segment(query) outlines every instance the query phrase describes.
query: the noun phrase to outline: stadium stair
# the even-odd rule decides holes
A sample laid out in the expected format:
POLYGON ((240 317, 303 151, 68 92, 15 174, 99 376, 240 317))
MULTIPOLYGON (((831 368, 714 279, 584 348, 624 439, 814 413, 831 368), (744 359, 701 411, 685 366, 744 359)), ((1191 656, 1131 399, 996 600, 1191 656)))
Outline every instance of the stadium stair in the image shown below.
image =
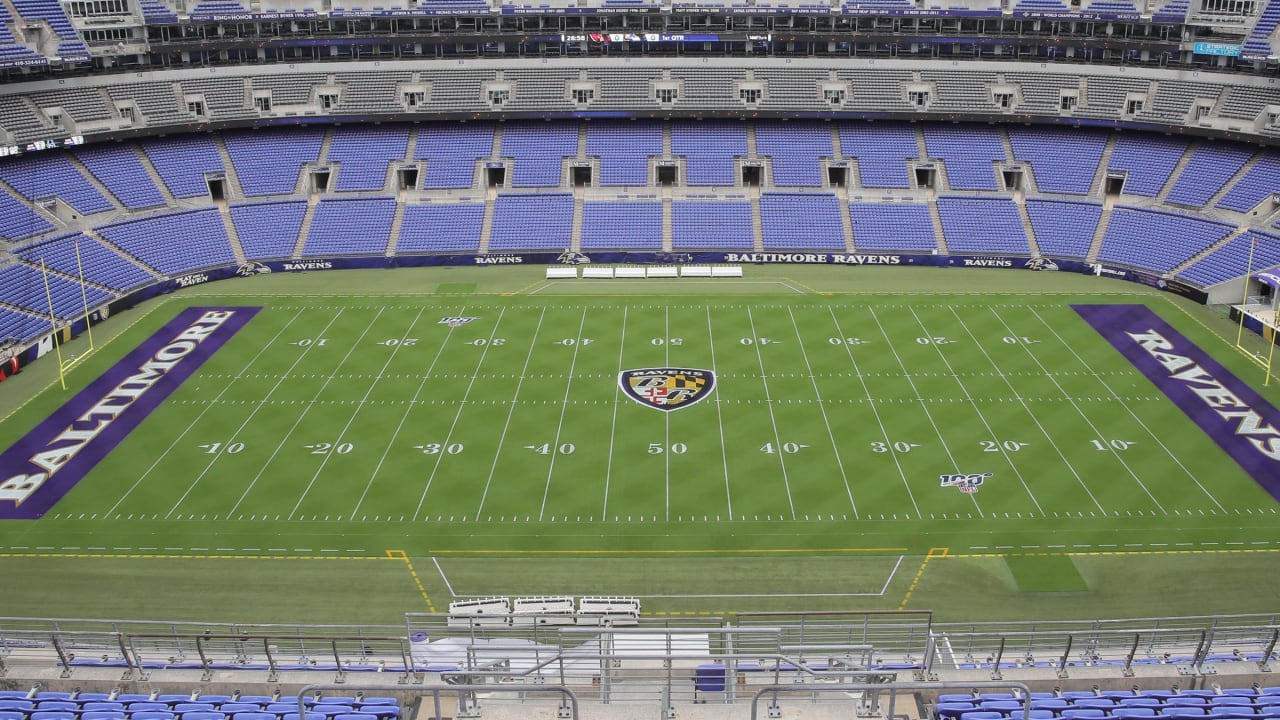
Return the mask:
POLYGON ((407 207, 410 191, 406 190, 402 190, 398 192, 398 199, 390 227, 387 247, 385 253, 387 257, 394 257, 396 254, 403 224, 404 215, 407 207))
MULTIPOLYGON (((406 145, 406 152, 405 157, 411 163, 416 156, 416 148, 420 132, 420 126, 416 124, 409 127, 409 133, 406 145)), ((418 187, 422 186, 421 172, 417 183, 418 187)), ((421 169, 421 162, 419 166, 421 169)))
POLYGON ((854 252, 856 248, 856 238, 854 234, 852 221, 850 213, 848 188, 847 183, 843 186, 834 187, 839 204, 841 223, 847 252, 854 252))
POLYGON ((246 263, 247 259, 240 240, 237 229, 232 219, 227 201, 221 201, 216 203, 233 254, 238 264, 242 265, 246 263))
POLYGON ((305 248, 306 240, 310 233, 310 230, 320 198, 319 194, 312 193, 307 200, 307 205, 299 231, 296 242, 290 257, 295 258, 300 258, 305 248))
POLYGON ((948 251, 940 215, 937 204, 937 190, 930 188, 927 192, 929 213, 934 234, 937 240, 937 248, 939 253, 946 254, 948 251))
POLYGON ((316 163, 321 166, 327 162, 327 156, 332 143, 332 129, 327 129, 324 134, 319 151, 317 156, 316 163))
POLYGON ((584 206, 586 187, 576 184, 573 188, 574 203, 571 228, 570 249, 576 252, 580 250, 582 238, 584 206))
POLYGON ((1025 192, 1020 188, 1014 192, 1013 197, 1024 232, 1026 236, 1032 257, 1041 257, 1042 254, 1040 250, 1039 244, 1027 211, 1025 192))
MULTIPOLYGON (((486 190, 484 213, 481 227, 478 250, 479 253, 483 254, 487 253, 491 236, 497 195, 497 188, 490 186, 486 190)), ((497 132, 500 132, 500 126, 497 132)))
POLYGON ((214 145, 220 157, 224 174, 224 181, 223 185, 224 197, 228 200, 244 197, 240 190, 240 185, 234 164, 226 147, 223 138, 219 135, 214 135, 214 145))
POLYGON ((1102 154, 1099 161, 1098 168, 1093 181, 1090 186, 1089 197, 1098 197, 1102 195, 1106 176, 1114 150, 1116 142, 1116 135, 1108 138, 1102 154))
POLYGON ((663 251, 667 252, 671 252, 673 248, 673 189, 668 186, 661 187, 662 201, 662 243, 663 251))
POLYGON ((671 126, 669 122, 663 122, 663 139, 662 158, 669 159, 673 157, 673 138, 671 126))
POLYGON ((1157 194, 1156 199, 1159 204, 1164 205, 1168 195, 1176 184, 1177 180, 1190 162, 1199 144, 1195 142, 1190 142, 1179 161, 1171 171, 1161 191, 1157 194))
MULTIPOLYGON (((504 125, 498 122, 494 127, 493 138, 493 142, 491 151, 490 160, 496 161, 501 159, 501 151, 504 132, 504 125)), ((507 171, 510 172, 510 167, 507 171)))
POLYGON ((751 209, 751 215, 753 242, 753 251, 760 252, 764 250, 763 237, 763 225, 761 209, 761 188, 757 186, 748 187, 751 209))
POLYGON ((1104 198, 1100 217, 1085 260, 1091 262, 1096 262, 1102 243, 1107 231, 1113 210, 1119 198, 1113 195, 1108 195, 1104 198))
POLYGON ((135 144, 133 147, 135 153, 152 182, 165 200, 167 206, 175 204, 175 199, 164 181, 156 170, 150 159, 140 145, 135 144))

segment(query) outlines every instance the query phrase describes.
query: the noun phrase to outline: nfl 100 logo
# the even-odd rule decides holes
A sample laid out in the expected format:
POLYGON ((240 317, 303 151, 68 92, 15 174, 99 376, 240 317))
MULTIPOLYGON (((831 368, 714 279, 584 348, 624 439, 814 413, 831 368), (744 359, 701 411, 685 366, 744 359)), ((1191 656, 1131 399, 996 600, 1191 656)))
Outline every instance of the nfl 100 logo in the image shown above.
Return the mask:
POLYGON ((970 474, 965 474, 961 473, 953 474, 945 474, 940 476, 941 484, 942 487, 955 487, 963 493, 970 494, 977 493, 983 484, 985 479, 992 477, 993 473, 970 474))
POLYGON ((715 385, 715 376, 711 370, 687 368, 644 368, 622 371, 619 376, 619 386, 626 396, 644 406, 668 412, 689 407, 709 396, 715 385))

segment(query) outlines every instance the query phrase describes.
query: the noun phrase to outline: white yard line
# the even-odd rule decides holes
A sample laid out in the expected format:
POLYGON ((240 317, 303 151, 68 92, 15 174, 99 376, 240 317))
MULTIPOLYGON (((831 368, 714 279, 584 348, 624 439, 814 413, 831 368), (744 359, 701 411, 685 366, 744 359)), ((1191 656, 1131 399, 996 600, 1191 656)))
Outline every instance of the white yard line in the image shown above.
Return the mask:
POLYGON ((890 583, 892 582, 904 559, 905 555, 900 555, 893 568, 888 578, 887 578, 878 595, 882 596, 886 593, 890 583))
MULTIPOLYGON (((244 372, 253 365, 297 319, 305 310, 301 309, 248 361, 242 365, 241 372, 230 377, 223 387, 210 403, 193 419, 183 431, 156 459, 105 513, 109 515, 113 513, 177 446, 186 436, 215 405, 232 386, 234 382, 248 373, 244 372)), ((214 462, 220 453, 216 453, 210 463, 214 462)))
MULTIPOLYGON (((193 481, 184 493, 165 515, 166 520, 171 516, 213 467, 216 462, 223 454, 219 453, 209 460, 205 467, 193 481)), ((299 365, 317 344, 313 342, 305 347, 288 369, 268 392, 263 396, 263 400, 269 399, 282 385, 289 372, 299 365)), ((258 403, 226 441, 228 445, 237 441, 240 435, 262 407, 264 403, 258 403)), ((339 310, 320 331, 315 337, 322 338, 324 334, 346 310, 339 310)))
MULTIPOLYGON (((505 312, 505 307, 499 313, 469 382, 441 447, 414 512, 413 517, 415 521, 419 518, 423 505, 444 458, 448 451, 454 433, 461 416, 467 407, 467 400, 479 374, 479 370, 482 366, 487 356, 488 349, 493 346, 493 342, 505 312)), ((423 389, 420 385, 419 392, 423 389)))
MULTIPOLYGON (((918 518, 922 518, 922 514, 914 496, 899 458, 898 453, 893 447, 894 441, 890 438, 889 434, 872 396, 868 385, 848 344, 843 344, 854 370, 854 373, 861 383, 866 398, 879 427, 887 449, 892 455, 896 467, 918 518)), ((846 337, 832 307, 828 306, 828 310, 836 329, 838 337, 842 338, 846 337)))
POLYGON ((543 495, 538 516, 539 521, 543 520, 557 456, 565 415, 567 411, 569 395, 574 384, 573 379, 577 356, 582 345, 582 336, 588 309, 584 306, 575 341, 569 372, 569 379, 567 383, 562 401, 562 405, 554 437, 550 461, 543 495))
POLYGON ((753 314, 748 306, 747 311, 751 327, 752 345, 757 356, 768 409, 776 445, 782 475, 788 498, 792 519, 797 518, 786 468, 785 455, 782 446, 774 412, 772 400, 769 390, 758 337, 755 329, 753 314))
MULTIPOLYGON (((727 449, 724 435, 722 405, 718 397, 713 400, 716 407, 721 449, 722 463, 725 485, 728 516, 731 521, 733 516, 730 482, 727 461, 727 449)), ((714 339, 711 321, 710 306, 706 306, 706 311, 708 335, 710 349, 712 372, 716 378, 715 383, 719 385, 720 379, 717 373, 714 346, 714 339)), ((718 387, 714 390, 719 393, 718 387)))
MULTIPOLYGON (((1007 376, 1000 372, 1001 378, 1009 388, 1045 438, 1098 509, 1105 515, 1106 510, 1084 481, 1079 473, 1065 455, 1052 436, 1041 423, 1038 417, 1031 410, 1026 401, 1019 393, 1007 376)), ((993 359, 953 307, 951 311, 974 343, 994 368, 1000 369, 993 359)), ((1025 343, 1018 343, 1029 353, 1029 349, 1025 343)), ((1012 329, 1005 324, 1006 329, 1012 334, 1012 329)))
POLYGON ((623 313, 618 361, 618 381, 615 385, 615 389, 610 432, 609 447, 606 470, 606 474, 601 519, 605 520, 607 516, 608 498, 611 481, 611 473, 613 462, 613 453, 615 442, 620 390, 621 383, 620 378, 623 371, 623 354, 625 345, 626 327, 628 316, 628 306, 623 306, 623 313))
MULTIPOLYGON (((228 517, 233 514, 256 485, 278 454, 289 440, 296 429, 315 405, 316 401, 336 376, 336 374, 329 376, 313 396, 312 400, 306 405, 293 424, 283 437, 272 454, 259 470, 251 482, 227 513, 228 517)), ((361 333, 358 339, 352 345, 343 358, 335 367, 339 369, 345 364, 355 350, 362 345, 364 338, 386 308, 381 308, 361 333)))
MULTIPOLYGON (((670 477, 670 412, 664 412, 664 443, 663 450, 664 472, 664 492, 665 496, 664 517, 666 521, 670 521, 670 502, 671 498, 670 477)), ((665 306, 664 311, 664 365, 670 368, 670 333, 669 306, 665 306)))
MULTIPOLYGON (((907 379, 940 443, 950 462, 954 472, 962 472, 948 444, 942 434, 925 401, 921 396, 918 389, 892 341, 889 337, 873 308, 868 307, 868 311, 877 325, 887 345, 907 379)), ((969 493, 970 498, 981 517, 985 517, 975 493, 969 493)), ((874 402, 869 395, 868 401, 874 408, 874 402)), ((919 510, 917 506, 917 514, 919 510)))
POLYGON ((840 455, 840 451, 827 415, 824 402, 809 359, 792 309, 788 306, 787 310, 805 363, 807 372, 811 381, 818 404, 841 475, 855 520, 860 518, 847 473, 840 455))
MULTIPOLYGON (((453 336, 455 327, 450 326, 445 333, 435 355, 426 371, 423 375, 407 407, 364 488, 360 497, 353 506, 349 517, 354 520, 360 508, 382 468, 391 450, 403 429, 413 408, 417 403, 449 341, 453 336)), ((467 309, 464 305, 458 314, 463 315, 467 309)), ((490 342, 486 344, 485 353, 492 339, 491 333, 490 342)), ((502 319, 502 312, 499 313, 498 322, 502 319)), ((493 330, 496 332, 497 322, 493 330)), ((417 519, 417 511, 413 520, 417 519)))
POLYGON ((487 497, 488 492, 491 486, 502 451, 502 447, 513 415, 517 406, 515 401, 518 397, 533 353, 536 347, 536 343, 546 311, 545 305, 541 310, 535 331, 515 389, 509 411, 503 427, 495 454, 480 500, 475 517, 479 517, 487 497))
MULTIPOLYGON (((389 354, 377 377, 369 385, 357 406, 333 442, 335 447, 341 443, 383 375, 391 365, 401 348, 405 346, 405 341, 413 331, 426 309, 422 307, 401 336, 399 341, 389 354)), ((292 520, 334 453, 331 452, 323 456, 321 463, 304 489, 287 518, 292 520)))
MULTIPOLYGON (((1226 509, 1217 499, 1165 444, 1158 435, 1149 428, 1145 423, 1103 378, 1103 376, 1096 372, 1056 330, 1032 307, 1032 312, 1036 317, 1054 336, 1102 385, 1122 406, 1143 429, 1160 447, 1187 475, 1224 514, 1226 509)), ((1162 512, 1168 513, 1131 469, 1130 473, 1151 499, 1155 502, 1162 512)), ((1107 444, 1111 452, 1129 469, 1127 464, 1116 449, 1107 444)), ((1043 370, 1044 366, 1029 349, 1027 351, 1043 370)), ((993 312, 1002 323, 1006 322, 993 308, 993 312)), ((1103 440, 1104 434, 1098 433, 1098 438, 1103 440)), ((1084 412, 1077 407, 1078 411, 1084 416, 1084 412)), ((1058 381, 1051 378, 1056 386, 1058 381)), ((1071 401, 1074 407, 1075 402, 1071 401)))
MULTIPOLYGON (((1004 458, 1027 493, 1036 509, 1041 515, 1045 514, 1037 499, 1025 479, 1005 448, 1002 442, 969 392, 967 387, 955 371, 937 343, 930 343, 955 380, 996 445, 999 452, 1004 458)), ((931 336, 930 332, 913 308, 907 307, 926 336, 931 336)))
POLYGON ((436 557, 433 556, 431 559, 437 570, 445 586, 451 597, 455 599, 459 597, 455 592, 451 584, 436 557))

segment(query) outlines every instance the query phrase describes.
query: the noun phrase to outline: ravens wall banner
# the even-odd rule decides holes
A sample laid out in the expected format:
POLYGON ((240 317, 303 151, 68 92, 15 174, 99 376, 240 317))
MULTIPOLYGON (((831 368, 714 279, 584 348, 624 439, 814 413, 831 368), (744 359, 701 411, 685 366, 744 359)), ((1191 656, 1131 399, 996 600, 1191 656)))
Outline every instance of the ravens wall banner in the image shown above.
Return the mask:
POLYGON ((621 389, 628 397, 644 406, 668 412, 689 407, 710 395, 715 385, 714 373, 709 370, 686 368, 642 368, 620 372, 619 381, 621 389))

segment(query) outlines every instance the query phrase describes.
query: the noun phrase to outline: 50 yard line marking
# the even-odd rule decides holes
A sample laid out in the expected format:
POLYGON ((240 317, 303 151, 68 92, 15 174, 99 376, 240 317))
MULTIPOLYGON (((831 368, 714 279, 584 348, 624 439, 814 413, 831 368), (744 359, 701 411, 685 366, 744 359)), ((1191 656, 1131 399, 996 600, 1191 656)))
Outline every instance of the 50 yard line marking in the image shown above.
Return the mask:
POLYGON ((819 401, 819 407, 835 457, 842 478, 855 520, 860 518, 858 510, 844 465, 840 455, 839 448, 829 421, 813 369, 808 357, 800 331, 792 309, 788 305, 787 310, 804 360, 805 366, 814 389, 815 396, 819 401))
MULTIPOLYGON (((316 401, 336 376, 337 371, 328 377, 313 396, 311 401, 305 406, 293 424, 285 434, 278 445, 234 504, 227 512, 228 517, 234 513, 253 489, 306 416, 315 405, 316 401)), ((335 368, 340 369, 363 342, 369 331, 385 310, 385 307, 380 309, 371 321, 366 325, 364 329, 335 368)))
POLYGON ((515 389, 509 411, 502 430, 492 464, 486 480, 475 516, 480 517, 485 502, 495 474, 497 465, 501 457, 502 449, 510 424, 513 415, 517 406, 515 401, 518 397, 533 353, 536 347, 536 342, 545 317, 546 309, 545 304, 541 309, 538 321, 515 389))
POLYGON ((797 518, 786 468, 785 454, 781 449, 782 444, 780 439, 767 379, 754 322, 753 315, 749 306, 747 310, 755 352, 757 357, 765 393, 765 397, 777 448, 782 477, 788 498, 792 520, 797 518))
POLYGON ((587 306, 584 305, 575 341, 570 367, 568 373, 569 377, 562 400, 561 409, 555 434, 553 446, 543 495, 537 520, 542 521, 544 516, 556 459, 559 453, 560 441, 564 419, 568 406, 568 398, 573 385, 573 375, 579 350, 582 345, 582 335, 587 314, 587 306))
MULTIPOLYGON (((368 387, 361 400, 354 410, 346 423, 334 439, 335 446, 341 443, 355 421, 363 407, 381 378, 405 344, 405 340, 414 329, 427 308, 423 306, 400 337, 399 341, 389 354, 378 374, 368 387)), ((328 463, 335 454, 331 452, 323 456, 321 463, 299 497, 287 519, 292 520, 328 463)))
MULTIPOLYGON (((177 445, 215 405, 216 401, 222 397, 231 387, 237 379, 246 374, 246 370, 250 368, 300 316, 305 311, 301 309, 246 363, 241 366, 241 372, 225 383, 222 389, 211 403, 206 406, 188 425, 183 431, 155 460, 104 514, 109 515, 113 514, 118 508, 174 449, 177 445)), ((185 498, 199 479, 197 479, 182 497, 185 498)), ((220 454, 216 454, 209 462, 210 467, 220 454)))

